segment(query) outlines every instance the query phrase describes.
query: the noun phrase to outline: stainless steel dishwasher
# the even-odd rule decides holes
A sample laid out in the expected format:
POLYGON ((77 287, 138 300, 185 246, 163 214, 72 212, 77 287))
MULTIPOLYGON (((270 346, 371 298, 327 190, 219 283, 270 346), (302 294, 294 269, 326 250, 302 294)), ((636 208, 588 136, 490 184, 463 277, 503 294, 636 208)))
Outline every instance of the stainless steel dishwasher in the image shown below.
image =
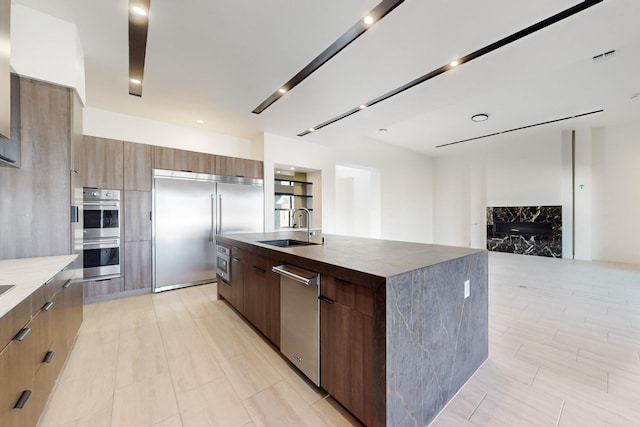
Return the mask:
POLYGON ((319 274, 293 266, 281 264, 272 268, 273 271, 281 275, 280 282, 281 304, 281 326, 280 349, 285 356, 315 384, 319 386, 320 379, 319 354, 319 274))

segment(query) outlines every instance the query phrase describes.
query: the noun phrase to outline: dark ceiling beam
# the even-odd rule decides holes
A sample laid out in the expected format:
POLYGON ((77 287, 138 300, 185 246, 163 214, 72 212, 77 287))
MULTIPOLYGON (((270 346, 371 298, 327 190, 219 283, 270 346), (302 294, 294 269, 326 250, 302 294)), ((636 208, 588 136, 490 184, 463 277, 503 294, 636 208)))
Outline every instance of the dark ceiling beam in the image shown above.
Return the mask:
POLYGON ((150 4, 150 0, 130 0, 129 5, 129 94, 140 97, 142 96, 147 38, 148 34, 150 4), (137 7, 146 12, 146 15, 141 15, 134 10, 137 7))
POLYGON ((254 114, 259 114, 308 77, 337 54, 383 18, 401 4, 405 0, 384 0, 373 9, 365 16, 373 17, 373 23, 368 25, 361 19, 349 29, 320 54, 288 81, 279 88, 252 111, 254 114))
MULTIPOLYGON (((458 65, 446 64, 434 70, 372 100, 362 105, 367 108, 401 93, 416 86, 442 74, 465 63, 476 59, 554 24, 602 2, 603 0, 585 0, 578 4, 506 37, 462 57, 456 60, 458 65)), ((297 136, 302 137, 345 118, 362 110, 361 106, 350 110, 298 134, 297 136)))

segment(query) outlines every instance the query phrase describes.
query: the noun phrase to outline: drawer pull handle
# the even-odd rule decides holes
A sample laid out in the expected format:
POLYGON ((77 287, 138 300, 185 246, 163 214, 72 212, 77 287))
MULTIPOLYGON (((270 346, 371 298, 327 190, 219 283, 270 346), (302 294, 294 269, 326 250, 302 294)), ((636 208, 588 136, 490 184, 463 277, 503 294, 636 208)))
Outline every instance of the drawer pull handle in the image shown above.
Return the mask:
POLYGON ((30 390, 24 390, 21 395, 14 407, 16 409, 22 409, 27 402, 33 392, 30 390))
POLYGON ((327 303, 329 304, 333 304, 334 302, 334 301, 328 298, 323 296, 319 296, 318 298, 322 301, 327 303))
POLYGON ((335 282, 343 285, 350 286, 352 283, 348 281, 342 279, 336 278, 335 277, 335 282))
POLYGON ((261 268, 256 266, 252 266, 254 270, 255 270, 261 273, 266 273, 266 270, 265 270, 261 268))
POLYGON ((22 328, 14 338, 14 340, 20 341, 20 342, 24 340, 30 333, 31 332, 31 328, 22 328))
POLYGON ((53 351, 48 351, 45 355, 45 356, 42 362, 48 364, 50 363, 54 356, 55 352, 53 351))
POLYGON ((72 279, 68 279, 62 287, 64 289, 69 288, 71 285, 72 279))
POLYGON ((49 311, 52 307, 54 304, 54 302, 52 301, 48 301, 44 306, 43 304, 42 310, 45 311, 49 311))

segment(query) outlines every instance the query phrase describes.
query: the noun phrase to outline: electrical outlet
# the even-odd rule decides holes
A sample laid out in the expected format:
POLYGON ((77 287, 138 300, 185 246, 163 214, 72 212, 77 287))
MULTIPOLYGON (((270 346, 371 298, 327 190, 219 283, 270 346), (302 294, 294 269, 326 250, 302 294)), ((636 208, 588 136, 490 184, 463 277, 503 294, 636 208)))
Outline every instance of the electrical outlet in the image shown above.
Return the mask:
POLYGON ((465 280, 464 285, 464 297, 465 299, 469 297, 470 295, 470 280, 465 280))

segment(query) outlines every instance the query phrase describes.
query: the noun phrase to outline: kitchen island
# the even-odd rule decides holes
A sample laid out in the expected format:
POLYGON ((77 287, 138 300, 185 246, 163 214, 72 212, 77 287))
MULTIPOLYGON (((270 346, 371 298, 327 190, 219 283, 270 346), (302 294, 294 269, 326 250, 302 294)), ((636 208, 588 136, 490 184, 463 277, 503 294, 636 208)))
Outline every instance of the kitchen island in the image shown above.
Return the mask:
POLYGON ((321 387, 367 425, 428 425, 488 356, 488 291, 487 252, 483 250, 331 235, 313 235, 314 245, 279 247, 260 242, 288 238, 306 240, 306 232, 278 232, 217 236, 218 243, 231 248, 231 281, 219 280, 218 292, 279 348, 279 283, 277 275, 269 276, 272 266, 283 263, 320 273, 320 355, 321 387))

